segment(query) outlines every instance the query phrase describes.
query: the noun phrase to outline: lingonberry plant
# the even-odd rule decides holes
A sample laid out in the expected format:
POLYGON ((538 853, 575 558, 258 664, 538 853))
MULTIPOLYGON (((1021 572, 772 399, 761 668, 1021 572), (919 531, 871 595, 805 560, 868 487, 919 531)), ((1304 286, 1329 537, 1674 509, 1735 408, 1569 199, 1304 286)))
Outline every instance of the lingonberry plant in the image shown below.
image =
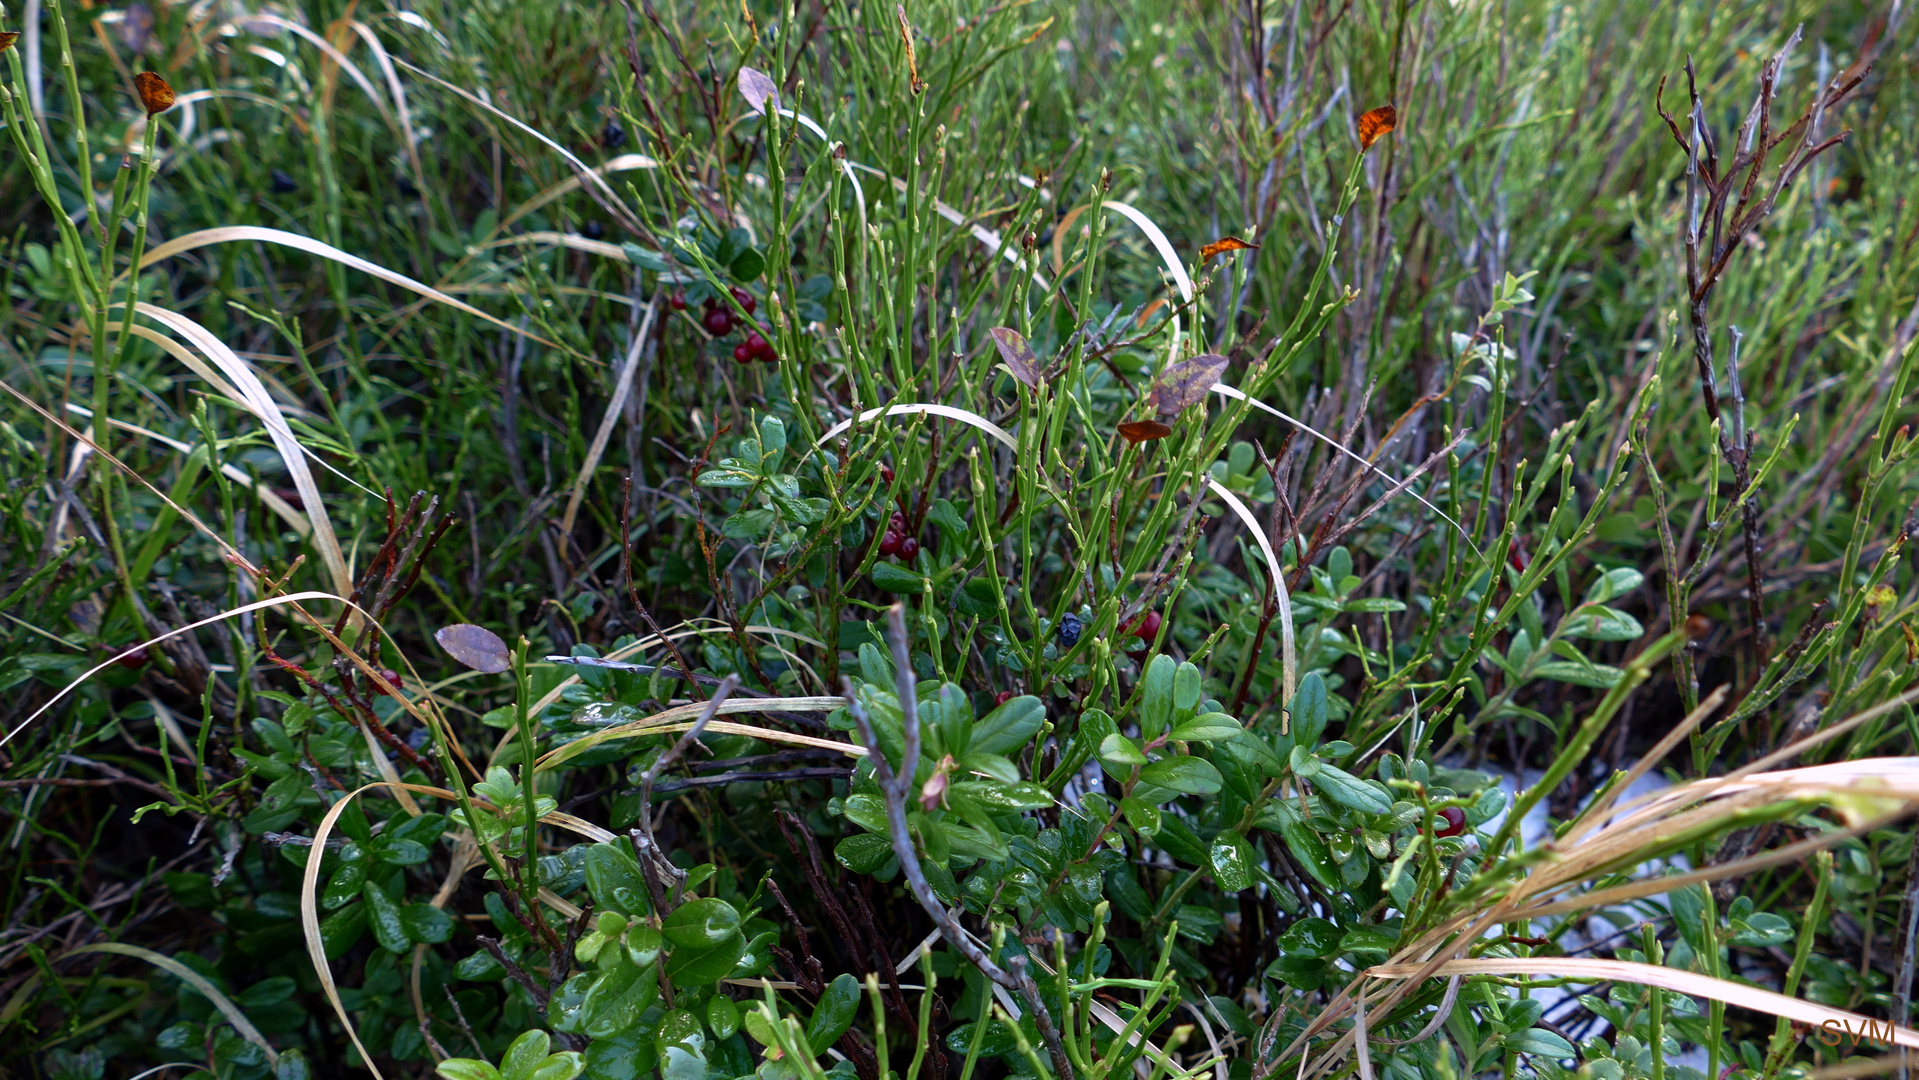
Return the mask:
POLYGON ((0 8, 0 306, 0 812, 1 1070, 57 1080, 439 1075, 450 1080, 855 1080, 1788 1076, 1907 1046, 1919 918, 1913 573, 1914 165, 1910 18, 1847 8, 1797 32, 1791 5, 1448 5, 690 4, 45 4, 0 8), (1802 1036, 1837 1027, 1884 1038, 1847 1047, 1802 1036))

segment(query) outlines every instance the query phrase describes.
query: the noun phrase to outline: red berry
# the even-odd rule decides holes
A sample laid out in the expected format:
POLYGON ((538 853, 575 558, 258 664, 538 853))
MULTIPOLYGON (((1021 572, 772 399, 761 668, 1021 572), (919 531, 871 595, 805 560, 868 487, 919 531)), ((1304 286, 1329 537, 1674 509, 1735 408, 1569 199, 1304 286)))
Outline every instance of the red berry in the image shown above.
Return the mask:
POLYGON ((899 554, 903 540, 899 532, 889 528, 882 536, 879 547, 880 553, 889 556, 899 554))
POLYGON ((756 298, 749 292, 739 286, 732 286, 729 290, 733 298, 749 316, 755 312, 757 304, 756 298))
POLYGON ((908 536, 900 541, 899 554, 902 559, 910 561, 918 554, 920 546, 916 538, 908 536))
MULTIPOLYGON (((401 677, 398 672, 391 669, 382 669, 381 674, 382 678, 389 684, 398 689, 401 684, 401 677)), ((384 693, 375 686, 374 688, 376 693, 384 693)))
POLYGON ((882 463, 880 466, 880 472, 883 479, 889 485, 894 482, 895 476, 893 469, 888 465, 882 463))
POLYGON ((686 309, 687 305, 687 300, 683 289, 677 289, 669 295, 667 302, 670 308, 677 311, 682 311, 686 309))
POLYGON ((724 337, 733 330, 733 321, 730 313, 724 309, 713 308, 708 310, 703 318, 703 326, 711 334, 716 337, 724 337))
POLYGON ((903 512, 899 511, 894 511, 891 516, 892 528, 904 532, 905 520, 903 512))
POLYGON ((1152 610, 1147 612, 1133 623, 1129 629, 1130 633, 1141 640, 1150 642, 1155 639, 1158 634, 1163 621, 1163 616, 1158 610, 1152 610))
POLYGON ((754 358, 750 349, 745 344, 735 345, 732 351, 732 355, 737 362, 744 363, 750 363, 754 358))
POLYGON ((150 654, 144 646, 135 646, 121 651, 113 657, 114 662, 130 670, 137 670, 146 666, 150 661, 150 654))
POLYGON ((1442 838, 1460 835, 1466 831, 1466 819, 1463 810, 1456 807, 1448 807, 1437 811, 1436 816, 1434 836, 1442 838))
POLYGON ((1002 691, 995 694, 995 705, 1003 705, 1015 696, 1014 691, 1002 691))
POLYGON ((772 352, 771 345, 763 335, 757 330, 752 330, 747 333, 745 340, 746 347, 757 357, 772 352))

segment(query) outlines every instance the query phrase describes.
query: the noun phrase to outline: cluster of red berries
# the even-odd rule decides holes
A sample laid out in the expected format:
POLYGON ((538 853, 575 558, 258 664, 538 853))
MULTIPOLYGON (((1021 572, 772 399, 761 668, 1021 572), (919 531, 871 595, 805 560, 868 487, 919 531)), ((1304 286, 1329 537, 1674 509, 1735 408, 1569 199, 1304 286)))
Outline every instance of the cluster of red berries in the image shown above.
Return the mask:
MULTIPOLYGON (((768 363, 778 363, 778 354, 756 323, 746 334, 744 341, 733 348, 733 358, 740 363, 749 363, 756 360, 768 363)), ((723 338, 731 334, 736 326, 735 312, 716 297, 709 297, 703 304, 701 324, 706 331, 715 338, 723 338)), ((729 291, 741 310, 750 316, 756 311, 757 300, 749 291, 734 285, 729 291)), ((683 290, 677 290, 668 297, 668 305, 674 310, 686 310, 687 300, 683 290)))
POLYGON ((919 553, 920 545, 916 538, 907 534, 906 521, 903 513, 895 511, 880 541, 879 550, 882 555, 897 556, 904 560, 910 561, 919 553))

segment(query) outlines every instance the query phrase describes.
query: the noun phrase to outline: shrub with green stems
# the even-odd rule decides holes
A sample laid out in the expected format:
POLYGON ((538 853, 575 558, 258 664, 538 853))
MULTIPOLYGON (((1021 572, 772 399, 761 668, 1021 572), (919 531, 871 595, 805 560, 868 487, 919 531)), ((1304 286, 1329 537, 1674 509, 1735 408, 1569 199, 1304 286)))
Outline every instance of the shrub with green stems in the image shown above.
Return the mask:
POLYGON ((1685 6, 1016 4, 470 5, 80 8, 50 0, 2 38, 0 233, 0 712, 6 927, 0 934, 0 1061, 28 1076, 429 1074, 465 1080, 1305 1076, 1781 1076, 1906 1044, 1914 974, 1913 577, 1902 565, 1915 484, 1905 412, 1913 361, 1911 20, 1768 4, 1712 15, 1685 6), (1873 1035, 1846 1047, 1800 1036, 1831 1023, 1873 1035))

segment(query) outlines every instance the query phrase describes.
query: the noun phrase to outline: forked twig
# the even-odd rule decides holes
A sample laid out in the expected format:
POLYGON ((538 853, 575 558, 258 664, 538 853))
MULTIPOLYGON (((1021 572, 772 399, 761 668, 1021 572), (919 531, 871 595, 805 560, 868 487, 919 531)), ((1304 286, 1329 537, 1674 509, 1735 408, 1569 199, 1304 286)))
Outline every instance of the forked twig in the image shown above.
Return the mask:
POLYGON ((1003 969, 968 935, 955 916, 933 892, 919 861, 907 820, 907 804, 913 796, 914 772, 919 760, 921 736, 917 712, 916 679, 911 664, 903 601, 888 610, 889 639, 896 673, 896 688, 902 715, 903 748, 900 769, 896 774, 884 754, 869 716, 858 702, 850 679, 842 679, 848 714, 855 720, 884 796, 892 846, 910 890, 949 944, 996 985, 1019 994, 1032 1013, 1059 1080, 1074 1080, 1075 1074, 1057 1025, 1039 995, 1038 988, 1021 957, 1015 957, 1003 969))

